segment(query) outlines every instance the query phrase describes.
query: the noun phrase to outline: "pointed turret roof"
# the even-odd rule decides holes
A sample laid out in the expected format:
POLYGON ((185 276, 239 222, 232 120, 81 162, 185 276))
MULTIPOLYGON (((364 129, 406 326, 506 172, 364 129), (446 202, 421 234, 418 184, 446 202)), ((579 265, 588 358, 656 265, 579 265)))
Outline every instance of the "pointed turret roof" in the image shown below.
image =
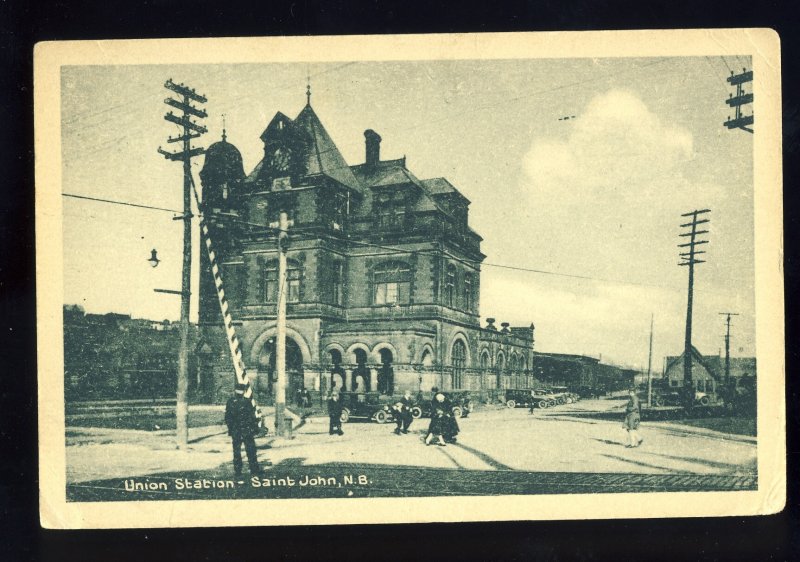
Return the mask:
POLYGON ((361 192, 362 187, 317 116, 310 104, 306 105, 294 121, 294 125, 305 131, 311 140, 307 160, 307 175, 313 175, 318 174, 325 175, 354 190, 361 192))

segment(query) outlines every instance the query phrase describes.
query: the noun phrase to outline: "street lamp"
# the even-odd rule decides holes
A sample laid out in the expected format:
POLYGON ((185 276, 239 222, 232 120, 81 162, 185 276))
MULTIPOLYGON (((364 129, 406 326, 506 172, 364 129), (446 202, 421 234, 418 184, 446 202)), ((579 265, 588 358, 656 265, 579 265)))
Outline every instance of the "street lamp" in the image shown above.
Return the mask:
POLYGON ((151 257, 147 260, 153 268, 157 267, 160 262, 160 261, 157 255, 157 250, 152 248, 151 253, 151 257))

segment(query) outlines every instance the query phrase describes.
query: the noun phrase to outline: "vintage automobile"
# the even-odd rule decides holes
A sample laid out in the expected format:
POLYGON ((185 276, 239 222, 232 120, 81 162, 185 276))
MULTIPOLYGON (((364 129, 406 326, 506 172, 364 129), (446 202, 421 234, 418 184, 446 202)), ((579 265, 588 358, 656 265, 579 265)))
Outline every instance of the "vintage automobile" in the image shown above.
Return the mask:
POLYGON ((531 404, 542 409, 557 405, 557 401, 556 396, 543 389, 505 389, 505 405, 510 408, 515 408, 519 406, 530 407, 531 404))
MULTIPOLYGON (((457 418, 463 417, 473 411, 473 402, 469 391, 456 390, 442 392, 452 405, 452 413, 457 418)), ((417 394, 414 406, 412 407, 411 412, 414 419, 431 416, 430 406, 432 397, 431 393, 420 393, 417 394)))
MULTIPOLYGON (((684 406, 683 396, 680 391, 675 390, 659 389, 654 388, 652 395, 652 404, 657 407, 670 406, 684 406)), ((709 406, 712 401, 712 397, 707 393, 699 391, 695 391, 694 404, 701 406, 709 406)))
POLYGON ((340 418, 341 423, 346 423, 352 419, 362 419, 373 420, 379 423, 384 423, 392 420, 387 416, 388 412, 379 392, 341 392, 340 397, 343 406, 340 418))
POLYGON ((581 398, 577 393, 570 392, 567 387, 563 386, 551 387, 552 393, 556 395, 558 402, 564 404, 570 404, 575 402, 581 398))

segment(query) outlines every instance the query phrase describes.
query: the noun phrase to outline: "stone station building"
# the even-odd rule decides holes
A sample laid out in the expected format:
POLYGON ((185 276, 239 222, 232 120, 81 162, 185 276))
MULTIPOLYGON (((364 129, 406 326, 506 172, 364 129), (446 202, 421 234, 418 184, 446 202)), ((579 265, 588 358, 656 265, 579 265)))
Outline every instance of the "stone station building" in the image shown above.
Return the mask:
MULTIPOLYGON (((444 178, 419 180, 407 167, 405 158, 381 160, 381 137, 372 130, 365 131, 365 163, 348 166, 310 104, 310 98, 295 120, 277 112, 262 134, 264 158, 246 175, 240 152, 224 137, 209 147, 200 173, 205 213, 217 217, 211 229, 231 311, 259 402, 269 402, 274 382, 277 280, 277 238, 269 228, 283 210, 289 214, 287 328, 288 401, 302 386, 324 394, 334 384, 338 388, 396 394, 405 390, 462 389, 491 392, 501 388, 530 386, 535 326, 511 327, 507 324, 479 326, 479 305, 482 238, 468 226, 469 200, 444 178)), ((200 385, 204 399, 217 402, 229 397, 234 377, 208 260, 202 255, 198 352, 200 385)))

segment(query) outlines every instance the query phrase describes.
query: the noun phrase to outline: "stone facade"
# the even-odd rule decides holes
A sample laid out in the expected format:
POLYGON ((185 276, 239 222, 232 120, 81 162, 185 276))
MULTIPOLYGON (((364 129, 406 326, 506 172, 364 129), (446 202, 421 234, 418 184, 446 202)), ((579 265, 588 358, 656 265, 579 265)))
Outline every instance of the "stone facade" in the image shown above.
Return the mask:
MULTIPOLYGON (((291 221, 287 254, 287 369, 289 373, 288 400, 302 386, 325 393, 332 387, 398 393, 405 390, 454 389, 486 390, 530 385, 534 335, 534 327, 479 326, 480 267, 485 257, 480 251, 481 237, 468 226, 469 201, 444 178, 420 180, 406 167, 406 159, 380 160, 380 136, 372 130, 365 131, 365 163, 351 166, 346 163, 309 103, 294 120, 278 112, 263 132, 264 156, 249 175, 245 175, 240 153, 226 138, 208 148, 201 178, 206 216, 215 218, 211 233, 246 362, 260 401, 269 401, 273 386, 278 254, 276 236, 268 227, 284 210, 291 221)), ((200 304, 200 377, 215 402, 228 397, 234 379, 207 258, 202 261, 200 304)))

